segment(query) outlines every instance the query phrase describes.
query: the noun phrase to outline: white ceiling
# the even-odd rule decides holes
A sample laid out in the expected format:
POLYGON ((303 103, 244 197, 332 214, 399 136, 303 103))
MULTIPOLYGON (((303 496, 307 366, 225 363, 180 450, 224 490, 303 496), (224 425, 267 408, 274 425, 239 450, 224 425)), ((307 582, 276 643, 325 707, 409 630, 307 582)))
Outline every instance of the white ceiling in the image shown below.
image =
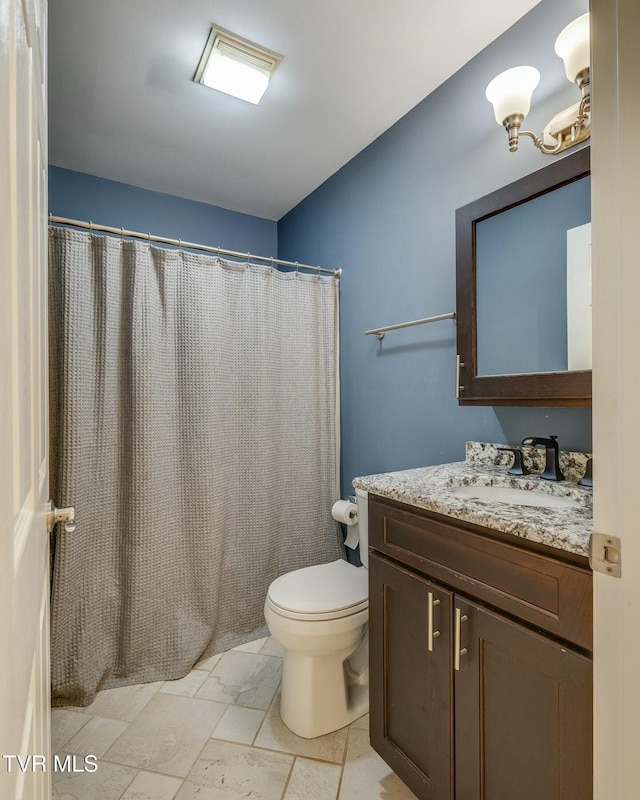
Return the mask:
POLYGON ((534 0, 346 0, 73 0, 49 0, 50 162, 56 165, 270 219, 276 221, 540 1, 534 0), (254 106, 192 82, 212 23, 285 56, 259 106, 254 106))

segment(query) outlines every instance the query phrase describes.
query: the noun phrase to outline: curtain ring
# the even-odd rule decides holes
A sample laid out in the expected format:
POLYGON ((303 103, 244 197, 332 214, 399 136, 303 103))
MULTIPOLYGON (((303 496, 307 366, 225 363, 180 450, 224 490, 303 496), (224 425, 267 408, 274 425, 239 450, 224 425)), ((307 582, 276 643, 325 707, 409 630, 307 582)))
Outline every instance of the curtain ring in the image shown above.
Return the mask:
POLYGON ((321 268, 318 264, 317 269, 317 279, 319 280, 321 276, 320 273, 321 268))
POLYGON ((179 238, 178 241, 179 242, 178 249, 180 254, 182 254, 182 245, 181 238, 179 238))
POLYGON ((149 231, 147 235, 148 239, 148 247, 150 251, 151 249, 151 235, 149 231))
POLYGON ((90 219, 89 224, 90 235, 92 235, 93 225, 92 221, 90 219))
POLYGON ((295 263, 295 273, 297 277, 299 274, 299 264, 297 260, 295 263))
POLYGON ((124 241, 124 230, 122 226, 121 227, 121 245, 123 245, 124 241))

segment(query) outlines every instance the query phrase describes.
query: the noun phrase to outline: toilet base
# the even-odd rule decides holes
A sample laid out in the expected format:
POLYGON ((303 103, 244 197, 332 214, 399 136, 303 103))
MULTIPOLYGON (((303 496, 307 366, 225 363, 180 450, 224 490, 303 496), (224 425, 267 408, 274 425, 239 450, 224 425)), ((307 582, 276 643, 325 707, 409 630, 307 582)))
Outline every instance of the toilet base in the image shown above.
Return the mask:
POLYGON ((367 713, 369 705, 368 688, 368 603, 359 604, 359 609, 353 613, 321 619, 300 612, 297 618, 278 612, 267 595, 264 611, 266 623, 273 638, 281 644, 284 650, 280 713, 284 724, 295 734, 304 738, 315 738, 346 726, 367 713))
POLYGON ((353 647, 324 656, 308 655, 293 651, 286 651, 283 661, 283 674, 280 713, 284 724, 294 733, 303 738, 313 738, 332 732, 348 725, 367 713, 369 709, 368 668, 360 666, 367 661, 368 640, 366 636, 354 654, 353 647))

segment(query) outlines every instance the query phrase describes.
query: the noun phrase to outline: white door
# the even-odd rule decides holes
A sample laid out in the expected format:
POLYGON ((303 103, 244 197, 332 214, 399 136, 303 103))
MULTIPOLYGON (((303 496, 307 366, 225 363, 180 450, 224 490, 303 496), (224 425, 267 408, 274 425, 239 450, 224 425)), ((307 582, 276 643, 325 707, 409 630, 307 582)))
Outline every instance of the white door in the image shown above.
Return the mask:
POLYGON ((0 797, 4 800, 38 800, 50 797, 49 752, 49 551, 44 512, 48 491, 48 426, 46 265, 47 249, 46 210, 47 185, 46 58, 46 0, 0 0, 0 511, 0 797))
POLYGON ((592 0, 593 93, 592 184, 594 335, 593 365, 594 389, 594 531, 621 538, 621 579, 594 573, 594 797, 598 800, 638 800, 640 796, 640 530, 640 507, 638 454, 640 450, 640 374, 638 370, 640 341, 640 281, 638 233, 640 214, 640 151, 637 144, 640 119, 638 80, 640 73, 640 3, 636 0, 592 0))

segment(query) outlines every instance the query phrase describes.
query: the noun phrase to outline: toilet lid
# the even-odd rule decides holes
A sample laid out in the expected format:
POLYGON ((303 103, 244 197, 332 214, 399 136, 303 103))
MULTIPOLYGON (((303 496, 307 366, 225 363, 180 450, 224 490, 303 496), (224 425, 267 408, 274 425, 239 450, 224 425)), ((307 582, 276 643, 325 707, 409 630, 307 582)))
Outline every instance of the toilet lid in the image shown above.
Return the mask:
POLYGON ((368 578, 366 568, 356 567, 341 559, 330 563, 299 569, 286 574, 273 581, 268 592, 268 599, 275 605, 288 611, 312 615, 340 612, 355 613, 360 607, 365 608, 368 604, 368 578))

